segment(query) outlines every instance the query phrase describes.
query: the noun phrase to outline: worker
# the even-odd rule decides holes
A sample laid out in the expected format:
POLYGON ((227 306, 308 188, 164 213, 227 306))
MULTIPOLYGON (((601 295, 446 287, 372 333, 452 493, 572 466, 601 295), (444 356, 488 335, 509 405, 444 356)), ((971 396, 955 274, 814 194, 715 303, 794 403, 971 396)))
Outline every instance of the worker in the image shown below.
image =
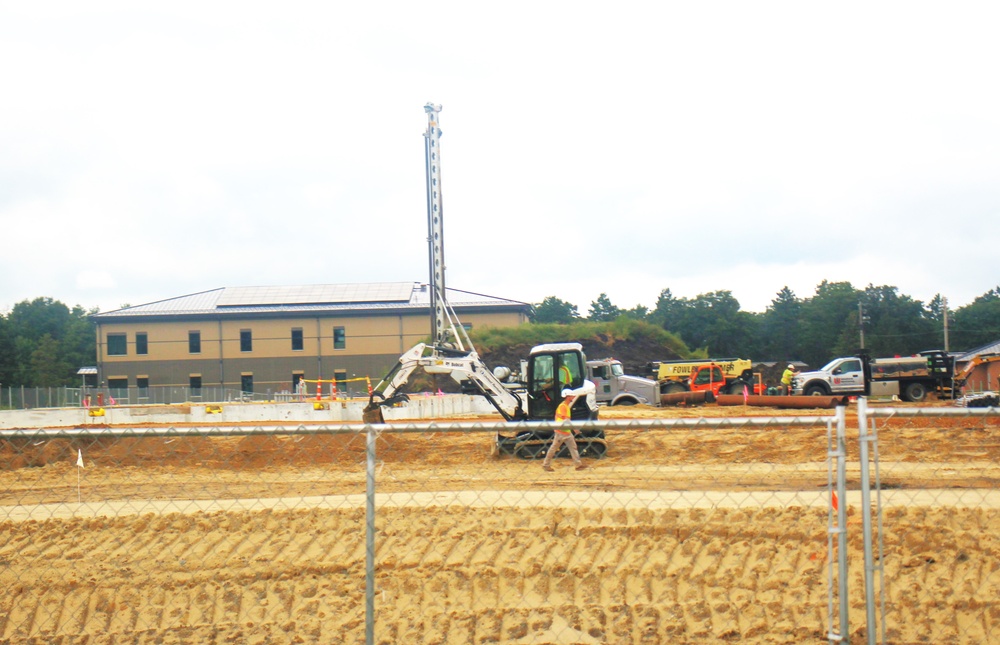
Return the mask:
MULTIPOLYGON (((553 472, 551 461, 564 443, 569 447, 570 453, 575 465, 576 470, 584 470, 587 466, 581 462, 577 445, 574 435, 574 430, 558 428, 554 430, 552 443, 547 452, 543 464, 543 470, 553 472)), ((563 400, 558 406, 555 413, 555 422, 560 423, 569 422, 571 418, 571 409, 576 397, 573 391, 565 388, 562 392, 563 400)))
POLYGON ((560 385, 565 388, 571 386, 573 379, 572 374, 570 368, 564 364, 559 367, 559 377, 560 385))
POLYGON ((782 374, 781 381, 784 395, 791 395, 793 388, 793 380, 797 371, 794 365, 789 364, 782 374))

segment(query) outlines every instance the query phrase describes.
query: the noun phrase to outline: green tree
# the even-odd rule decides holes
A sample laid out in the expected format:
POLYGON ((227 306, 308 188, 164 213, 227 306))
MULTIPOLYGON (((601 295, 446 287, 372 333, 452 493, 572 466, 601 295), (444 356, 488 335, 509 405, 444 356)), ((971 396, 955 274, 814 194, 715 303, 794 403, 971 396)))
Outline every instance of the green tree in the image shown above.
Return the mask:
POLYGON ((538 324, 554 323, 567 324, 581 319, 576 305, 570 303, 562 300, 554 296, 549 296, 544 299, 542 303, 535 305, 531 316, 531 321, 538 324))
POLYGON ((749 355, 753 351, 758 324, 755 316, 747 312, 741 312, 739 303, 728 289, 700 295, 693 299, 675 299, 667 292, 662 292, 657 309, 662 313, 670 312, 663 317, 671 322, 668 331, 678 334, 689 347, 696 348, 710 356, 716 357, 749 355))
POLYGON ((68 385, 68 375, 71 371, 70 366, 60 351, 60 343, 46 333, 37 342, 31 354, 30 367, 31 385, 42 387, 68 385))
POLYGON ((96 358, 96 326, 90 316, 99 312, 99 308, 93 308, 88 311, 79 306, 74 306, 71 311, 71 315, 66 327, 64 335, 59 348, 73 373, 80 367, 94 365, 96 358))
POLYGON ((13 381, 16 368, 16 364, 14 360, 15 354, 15 348, 14 341, 9 322, 5 316, 0 316, 0 385, 11 385, 13 381))
POLYGON ((75 383, 75 374, 78 367, 93 364, 96 357, 96 341, 93 324, 88 313, 78 306, 71 310, 64 304, 49 298, 37 298, 31 301, 26 300, 16 304, 7 317, 0 342, 6 346, 2 371, 8 375, 5 384, 14 385, 62 385, 75 383), (55 370, 62 370, 59 374, 55 374, 55 370))
POLYGON ((669 288, 666 288, 661 290, 653 310, 649 315, 649 321, 668 330, 675 330, 679 322, 679 314, 683 306, 677 298, 675 298, 669 288))
POLYGON ((592 302, 590 306, 588 319, 595 322, 608 322, 613 321, 619 317, 623 313, 621 309, 612 304, 606 293, 601 293, 596 300, 592 302))
POLYGON ((783 362, 800 359, 799 337, 802 303, 786 285, 776 295, 762 316, 760 324, 762 357, 783 362))
POLYGON ((16 304, 13 308, 8 317, 16 336, 28 338, 36 342, 43 336, 47 334, 56 340, 61 340, 70 318, 70 310, 65 304, 47 297, 41 297, 30 301, 26 300, 16 304))
POLYGON ((861 293, 848 282, 829 282, 824 280, 817 287, 813 297, 802 303, 800 359, 812 366, 820 366, 837 356, 854 353, 858 349, 860 342, 856 319, 857 307, 861 293), (846 337, 845 330, 849 331, 851 335, 846 337))
MULTIPOLYGON (((868 319, 865 323, 865 349, 873 356, 911 355, 923 350, 936 348, 937 344, 936 324, 931 318, 930 312, 924 308, 923 303, 907 296, 898 294, 898 288, 886 285, 876 286, 869 284, 861 298, 862 311, 868 319)), ((857 314, 853 314, 853 321, 857 324, 857 314)), ((849 347, 852 343, 846 342, 840 345, 849 347)))
POLYGON ((638 304, 636 306, 623 312, 625 316, 633 320, 638 320, 643 321, 648 320, 650 313, 648 307, 638 304))
POLYGON ((954 324, 950 326, 950 335, 951 345, 964 351, 970 350, 1000 340, 1000 285, 978 297, 970 304, 960 308, 954 312, 954 324))

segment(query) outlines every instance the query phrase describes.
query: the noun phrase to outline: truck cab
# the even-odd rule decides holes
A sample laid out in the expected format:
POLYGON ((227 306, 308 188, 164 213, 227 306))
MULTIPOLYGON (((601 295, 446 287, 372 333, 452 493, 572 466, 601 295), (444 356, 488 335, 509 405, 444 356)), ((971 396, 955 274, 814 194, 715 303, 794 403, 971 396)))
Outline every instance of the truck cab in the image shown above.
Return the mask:
POLYGON ((689 382, 691 392, 711 391, 713 395, 718 395, 727 382, 722 370, 718 365, 708 365, 697 367, 692 371, 689 382))
POLYGON ((599 404, 616 405, 629 405, 644 404, 656 406, 660 404, 659 385, 655 380, 639 377, 626 375, 622 363, 616 359, 587 360, 588 378, 595 384, 596 394, 596 399, 599 404))
POLYGON ((793 393, 809 396, 818 396, 838 394, 865 394, 866 382, 863 360, 859 357, 835 358, 817 371, 798 373, 793 380, 793 393))

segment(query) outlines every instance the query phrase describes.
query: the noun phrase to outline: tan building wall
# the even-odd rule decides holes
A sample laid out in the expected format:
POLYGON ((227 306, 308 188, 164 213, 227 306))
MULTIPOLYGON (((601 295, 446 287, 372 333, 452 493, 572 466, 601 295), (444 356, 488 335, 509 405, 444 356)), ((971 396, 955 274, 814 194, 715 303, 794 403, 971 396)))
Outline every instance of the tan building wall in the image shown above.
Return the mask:
MULTIPOLYGON (((106 384, 113 381, 120 386, 136 387, 138 378, 145 378, 148 386, 189 387, 193 377, 199 377, 203 386, 242 387, 246 376, 252 377, 253 391, 260 394, 291 390, 293 380, 302 374, 306 379, 355 378, 371 377, 374 385, 385 374, 403 352, 431 335, 428 312, 417 310, 412 313, 379 315, 235 318, 209 316, 180 320, 166 316, 118 321, 100 320, 97 327, 98 378, 106 384), (118 335, 118 348, 122 333, 125 337, 125 355, 109 355, 109 336, 118 335), (197 332, 200 338, 200 353, 189 352, 189 332, 197 332), (292 348, 293 329, 302 329, 302 350, 292 348), (146 334, 147 354, 137 354, 137 334, 146 334), (344 348, 334 348, 335 328, 343 328, 344 348), (249 331, 250 351, 243 351, 240 338, 243 331, 249 331)), ((516 326, 527 321, 523 313, 515 311, 489 313, 460 313, 462 323, 473 328, 516 326)))

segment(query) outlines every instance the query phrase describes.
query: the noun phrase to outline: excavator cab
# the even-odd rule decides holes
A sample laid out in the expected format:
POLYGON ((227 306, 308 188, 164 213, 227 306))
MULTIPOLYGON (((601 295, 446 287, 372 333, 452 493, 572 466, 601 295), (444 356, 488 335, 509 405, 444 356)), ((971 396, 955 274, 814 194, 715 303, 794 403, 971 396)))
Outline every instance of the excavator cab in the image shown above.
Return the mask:
MULTIPOLYGON (((554 419, 556 409, 563 398, 561 392, 565 389, 577 390, 585 385, 586 359, 579 345, 575 343, 561 343, 539 346, 533 349, 528 360, 527 380, 528 418, 532 420, 550 420, 554 419)), ((592 411, 587 404, 586 397, 580 397, 572 410, 572 420, 596 418, 596 406, 592 411)))

